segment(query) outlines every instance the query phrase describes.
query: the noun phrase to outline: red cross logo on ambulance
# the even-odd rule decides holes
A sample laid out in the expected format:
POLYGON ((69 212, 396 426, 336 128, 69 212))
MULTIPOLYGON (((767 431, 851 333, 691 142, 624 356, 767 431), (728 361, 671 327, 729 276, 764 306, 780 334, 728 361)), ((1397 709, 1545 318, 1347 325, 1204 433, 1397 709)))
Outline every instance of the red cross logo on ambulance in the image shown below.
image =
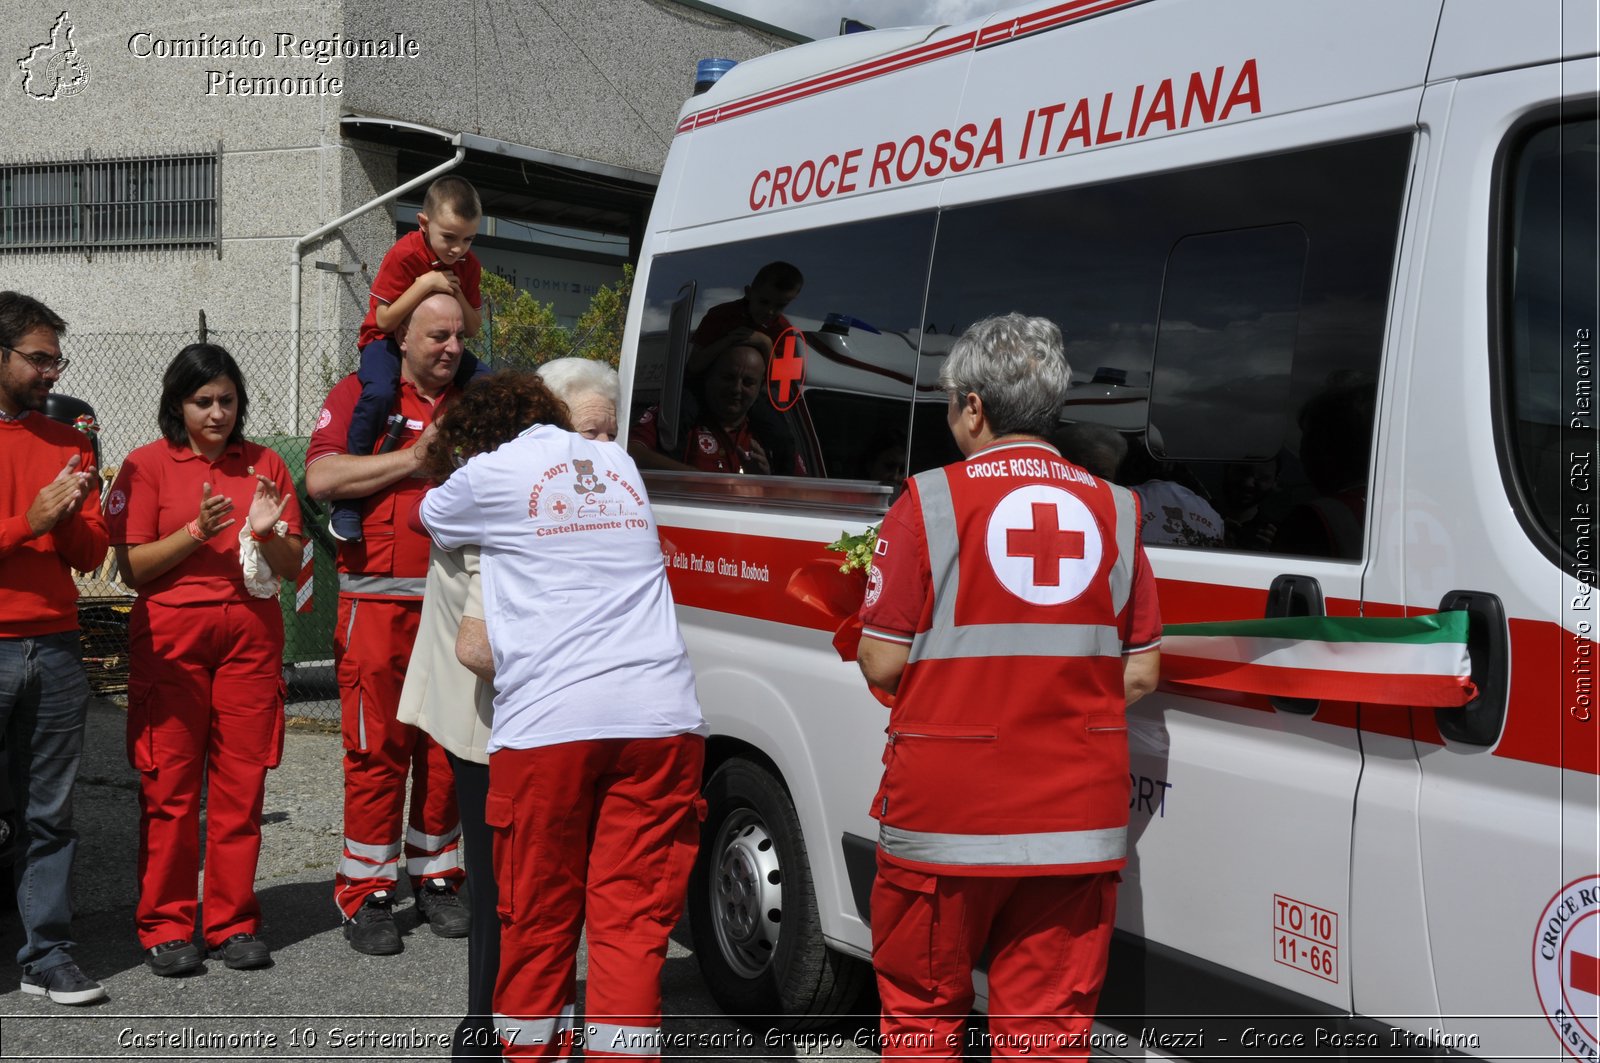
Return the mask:
POLYGON ((782 331, 774 342, 768 373, 768 394, 773 408, 781 412, 790 409, 799 399, 805 374, 805 353, 807 348, 804 337, 798 330, 791 327, 782 331))
POLYGON ((1088 506, 1069 492, 1049 485, 1030 485, 1011 492, 998 503, 988 520, 986 539, 987 558, 998 581, 1014 595, 1032 604, 1050 606, 1073 601, 1087 589, 1100 565, 1104 546, 1099 528, 1088 506))
POLYGON ((1576 1060, 1591 1061, 1600 1056, 1600 947, 1600 875, 1593 875, 1571 882, 1550 901, 1541 915, 1535 931, 1532 962, 1536 989, 1545 1014, 1567 1054, 1576 1060))

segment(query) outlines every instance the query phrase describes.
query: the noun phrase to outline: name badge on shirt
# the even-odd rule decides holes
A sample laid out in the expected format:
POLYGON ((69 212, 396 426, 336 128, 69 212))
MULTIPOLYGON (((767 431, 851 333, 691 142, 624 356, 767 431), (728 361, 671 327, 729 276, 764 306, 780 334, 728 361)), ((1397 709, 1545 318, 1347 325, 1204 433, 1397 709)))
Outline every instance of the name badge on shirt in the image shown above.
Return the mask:
POLYGON ((406 423, 407 429, 415 431, 421 431, 425 426, 421 420, 408 418, 406 423))

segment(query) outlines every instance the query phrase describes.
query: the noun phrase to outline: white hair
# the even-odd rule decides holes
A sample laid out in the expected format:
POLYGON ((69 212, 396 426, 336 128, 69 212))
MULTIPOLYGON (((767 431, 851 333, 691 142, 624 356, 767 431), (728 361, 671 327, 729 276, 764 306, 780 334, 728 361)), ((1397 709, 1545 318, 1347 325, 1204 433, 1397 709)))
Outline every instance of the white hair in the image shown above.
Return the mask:
POLYGON ((608 400, 615 406, 620 402, 620 379, 616 370, 603 362, 581 357, 566 357, 545 362, 536 371, 556 397, 570 404, 581 396, 594 393, 608 400))
POLYGON ((1061 330, 1049 319, 1013 313, 984 319, 969 327, 953 346, 940 371, 940 385, 961 398, 974 391, 981 399, 991 428, 996 436, 1020 433, 1047 436, 1054 427, 1070 381, 1070 369, 1064 357, 1061 330))

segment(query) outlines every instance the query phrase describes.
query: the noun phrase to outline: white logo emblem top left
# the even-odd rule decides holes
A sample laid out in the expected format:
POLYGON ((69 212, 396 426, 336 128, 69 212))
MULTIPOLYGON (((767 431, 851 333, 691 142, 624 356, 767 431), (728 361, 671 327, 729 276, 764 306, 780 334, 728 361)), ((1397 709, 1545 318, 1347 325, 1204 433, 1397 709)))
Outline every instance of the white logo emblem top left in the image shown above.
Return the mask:
POLYGON ((1086 590, 1099 568, 1104 548, 1100 529, 1087 505, 1071 493, 1049 485, 1037 484, 1017 489, 1001 499, 989 517, 986 539, 987 558, 997 579, 1012 594, 1035 605, 1059 605, 1076 599, 1086 590))
POLYGON ((77 95, 86 86, 88 78, 86 62, 74 43, 74 28, 69 12, 63 11, 52 25, 48 40, 30 47, 16 63, 23 74, 22 90, 31 98, 44 101, 53 101, 77 95))

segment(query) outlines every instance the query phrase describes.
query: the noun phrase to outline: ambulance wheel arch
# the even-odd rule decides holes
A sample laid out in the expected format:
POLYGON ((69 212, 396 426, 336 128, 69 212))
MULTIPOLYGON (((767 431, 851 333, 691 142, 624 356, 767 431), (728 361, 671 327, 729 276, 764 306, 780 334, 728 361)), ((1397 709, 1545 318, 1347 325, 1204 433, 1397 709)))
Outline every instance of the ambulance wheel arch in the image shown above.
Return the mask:
POLYGON ((703 789, 709 807, 689 888, 688 915, 697 961, 708 988, 725 1012, 752 1024, 796 1031, 836 1020, 838 1015, 850 1013, 871 978, 869 965, 829 948, 824 939, 803 831, 791 796, 772 764, 751 751, 730 756, 711 772, 703 789))

